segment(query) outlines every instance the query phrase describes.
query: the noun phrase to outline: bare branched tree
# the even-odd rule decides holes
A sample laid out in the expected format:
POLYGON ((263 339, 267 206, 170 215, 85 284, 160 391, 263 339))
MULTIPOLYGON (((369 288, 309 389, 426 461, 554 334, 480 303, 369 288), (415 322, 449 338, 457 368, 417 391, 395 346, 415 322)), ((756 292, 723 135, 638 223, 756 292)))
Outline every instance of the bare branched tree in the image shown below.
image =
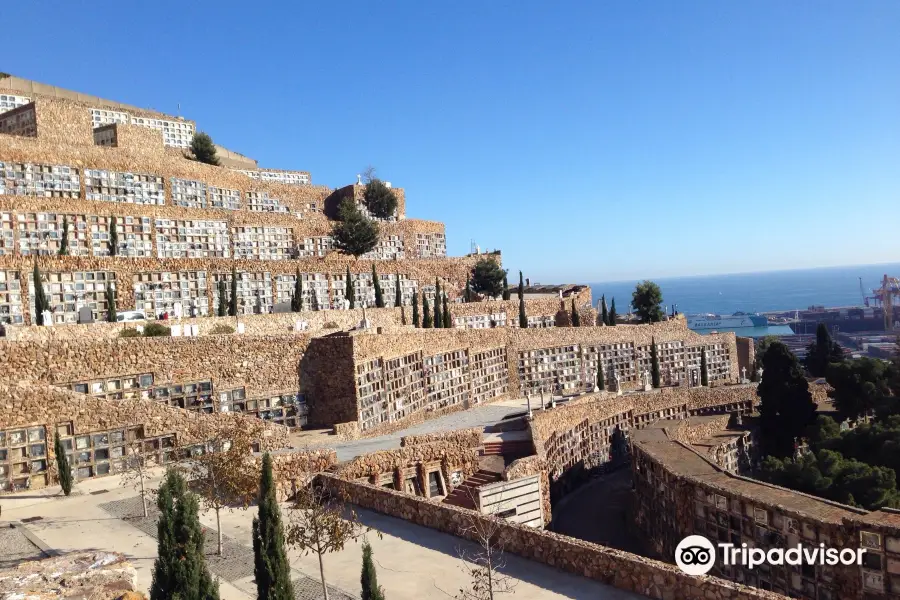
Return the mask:
POLYGON ((149 517, 147 496, 151 493, 145 488, 149 478, 149 471, 150 467, 145 452, 144 441, 142 436, 136 434, 132 439, 126 437, 124 450, 125 454, 120 464, 121 482, 122 486, 133 485, 140 495, 144 518, 149 517))
POLYGON ((370 165, 365 168, 362 174, 363 181, 367 184, 371 182, 377 178, 375 166, 370 165))
POLYGON ((218 536, 217 554, 221 556, 223 552, 222 532, 220 518, 221 509, 232 507, 244 509, 250 506, 258 489, 259 467, 252 454, 254 442, 262 438, 263 422, 253 423, 246 419, 240 419, 233 415, 222 415, 215 425, 203 420, 197 430, 197 438, 204 441, 188 450, 182 468, 190 482, 191 489, 198 495, 205 508, 215 512, 218 536))
MULTIPOLYGON (((474 541, 479 547, 473 551, 460 548, 456 551, 463 562, 463 569, 470 578, 469 588, 461 588, 456 600, 494 600, 494 594, 513 593, 517 581, 503 573, 506 563, 501 535, 503 520, 497 517, 483 515, 469 517, 467 525, 460 528, 460 536, 474 541)), ((475 506, 479 506, 478 500, 469 489, 469 495, 475 506)))
POLYGON ((328 590, 324 573, 323 558, 325 554, 342 550, 347 543, 357 540, 369 530, 359 522, 357 514, 345 504, 345 498, 334 495, 313 480, 306 485, 299 486, 291 512, 285 538, 289 546, 295 547, 304 554, 315 553, 318 557, 324 599, 328 600, 328 590))

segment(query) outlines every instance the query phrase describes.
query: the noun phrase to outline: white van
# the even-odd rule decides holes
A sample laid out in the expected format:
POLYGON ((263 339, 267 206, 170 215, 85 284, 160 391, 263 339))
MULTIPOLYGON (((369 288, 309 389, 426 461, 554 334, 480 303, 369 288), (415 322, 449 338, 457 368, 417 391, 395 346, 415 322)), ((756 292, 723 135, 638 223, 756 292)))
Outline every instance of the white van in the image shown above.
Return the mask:
POLYGON ((116 319, 117 322, 135 321, 147 320, 145 313, 141 311, 126 311, 118 313, 117 312, 116 319))

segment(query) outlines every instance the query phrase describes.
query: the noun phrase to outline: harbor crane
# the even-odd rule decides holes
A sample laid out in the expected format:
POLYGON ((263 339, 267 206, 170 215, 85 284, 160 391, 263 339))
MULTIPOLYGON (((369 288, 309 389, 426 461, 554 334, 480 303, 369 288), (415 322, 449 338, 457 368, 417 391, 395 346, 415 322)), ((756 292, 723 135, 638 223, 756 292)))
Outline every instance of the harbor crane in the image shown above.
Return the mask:
POLYGON ((890 332, 893 328, 893 307, 895 299, 900 300, 900 278, 894 277, 889 277, 886 273, 883 278, 881 289, 872 289, 876 301, 880 301, 883 308, 885 330, 890 332))

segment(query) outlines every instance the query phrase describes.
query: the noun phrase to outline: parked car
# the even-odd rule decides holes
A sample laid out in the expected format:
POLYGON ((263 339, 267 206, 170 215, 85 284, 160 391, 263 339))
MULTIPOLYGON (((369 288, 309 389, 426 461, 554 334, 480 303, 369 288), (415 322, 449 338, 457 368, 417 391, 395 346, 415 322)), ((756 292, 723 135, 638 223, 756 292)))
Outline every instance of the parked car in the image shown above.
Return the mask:
POLYGON ((145 313, 141 311, 126 311, 117 313, 116 318, 116 322, 134 321, 147 320, 145 313))

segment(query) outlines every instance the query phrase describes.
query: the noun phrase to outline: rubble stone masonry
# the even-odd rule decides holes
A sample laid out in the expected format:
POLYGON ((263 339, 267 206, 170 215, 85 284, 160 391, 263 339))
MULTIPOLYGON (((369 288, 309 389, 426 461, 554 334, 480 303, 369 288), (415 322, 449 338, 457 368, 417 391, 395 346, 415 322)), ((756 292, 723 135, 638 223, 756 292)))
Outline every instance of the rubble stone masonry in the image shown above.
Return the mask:
POLYGON ((784 596, 752 588, 713 577, 698 578, 686 575, 672 565, 561 535, 481 515, 474 511, 413 496, 365 483, 350 481, 328 474, 320 474, 317 480, 332 491, 343 495, 359 506, 456 536, 468 538, 466 530, 476 520, 492 519, 498 529, 498 543, 508 552, 575 574, 593 579, 621 589, 661 600, 783 600, 784 596))

